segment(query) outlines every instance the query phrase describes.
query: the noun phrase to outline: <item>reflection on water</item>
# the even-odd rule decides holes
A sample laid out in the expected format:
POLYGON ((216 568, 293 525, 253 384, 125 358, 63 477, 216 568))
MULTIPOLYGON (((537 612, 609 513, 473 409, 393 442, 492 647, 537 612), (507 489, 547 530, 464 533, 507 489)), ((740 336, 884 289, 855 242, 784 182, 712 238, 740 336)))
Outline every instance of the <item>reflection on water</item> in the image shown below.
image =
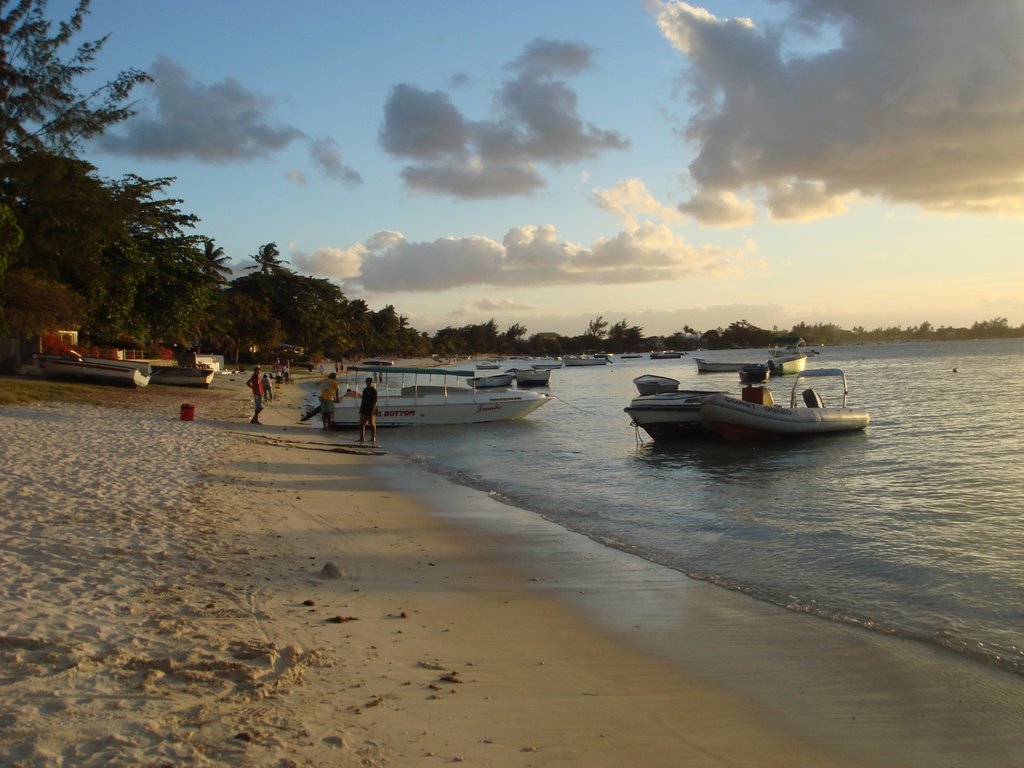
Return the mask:
MULTIPOLYGON (((1024 424, 1024 399, 1015 394, 1024 372, 1024 340, 824 348, 808 367, 842 367, 850 383, 850 404, 867 406, 873 419, 866 432, 778 442, 728 443, 717 440, 639 444, 623 408, 634 395, 632 378, 648 371, 679 379, 683 388, 739 388, 736 374, 697 375, 689 360, 632 360, 601 368, 555 370, 550 391, 558 398, 523 421, 488 426, 398 430, 383 434, 389 449, 409 454, 462 482, 495 493, 574 530, 687 573, 793 609, 904 634, 981 655, 1010 667, 1021 665, 1024 642, 1024 520, 1019 499, 1024 477, 1019 456, 1019 430, 1024 424)), ((792 379, 781 378, 770 384, 777 402, 788 402, 792 379)))

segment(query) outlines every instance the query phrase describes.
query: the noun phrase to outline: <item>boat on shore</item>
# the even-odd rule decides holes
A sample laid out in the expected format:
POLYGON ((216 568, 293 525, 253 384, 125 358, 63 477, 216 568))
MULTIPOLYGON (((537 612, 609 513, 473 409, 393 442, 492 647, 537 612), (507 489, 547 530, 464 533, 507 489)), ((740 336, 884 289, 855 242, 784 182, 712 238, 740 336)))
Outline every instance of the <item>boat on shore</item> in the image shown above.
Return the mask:
MULTIPOLYGON (((390 366, 392 367, 356 365, 349 367, 350 372, 369 374, 378 380, 377 427, 471 424, 515 420, 523 417, 551 401, 551 395, 527 390, 503 389, 477 389, 457 384, 476 376, 476 370, 390 366)), ((333 427, 339 429, 359 427, 359 397, 343 397, 334 410, 333 427)))
POLYGON ((160 385, 205 388, 209 388, 216 372, 211 368, 179 366, 170 366, 154 365, 150 377, 150 383, 154 385, 160 385))
POLYGON ((679 390, 635 397, 623 411, 631 417, 633 426, 644 430, 654 440, 690 439, 711 436, 701 422, 701 404, 710 396, 723 393, 714 391, 694 390, 679 390))
POLYGON ((637 390, 640 395, 649 395, 667 392, 672 392, 677 390, 680 382, 676 379, 664 376, 652 374, 645 374, 632 379, 637 390))
POLYGON ((732 395, 720 394, 706 398, 700 406, 700 417, 705 428, 712 430, 729 440, 743 440, 794 437, 863 430, 870 423, 870 417, 865 408, 847 406, 848 389, 845 374, 840 368, 806 370, 796 375, 788 407, 775 405, 769 389, 758 386, 745 386, 739 399, 732 395), (811 388, 802 391, 798 400, 798 389, 809 379, 831 377, 840 380, 842 385, 842 405, 827 407, 817 392, 811 388))
POLYGON ((110 360, 98 358, 85 358, 74 352, 70 351, 63 355, 37 355, 36 360, 46 377, 139 388, 146 387, 151 377, 139 369, 143 365, 129 361, 110 360))

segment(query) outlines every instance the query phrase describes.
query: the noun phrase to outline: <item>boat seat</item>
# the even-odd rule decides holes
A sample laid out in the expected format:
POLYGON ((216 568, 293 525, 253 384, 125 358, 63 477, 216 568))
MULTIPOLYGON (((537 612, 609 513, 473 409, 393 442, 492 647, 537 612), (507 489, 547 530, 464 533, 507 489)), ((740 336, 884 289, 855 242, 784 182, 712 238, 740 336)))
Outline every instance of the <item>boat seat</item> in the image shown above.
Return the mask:
POLYGON ((823 408, 824 405, 819 395, 811 388, 804 390, 802 394, 805 405, 809 408, 823 408))

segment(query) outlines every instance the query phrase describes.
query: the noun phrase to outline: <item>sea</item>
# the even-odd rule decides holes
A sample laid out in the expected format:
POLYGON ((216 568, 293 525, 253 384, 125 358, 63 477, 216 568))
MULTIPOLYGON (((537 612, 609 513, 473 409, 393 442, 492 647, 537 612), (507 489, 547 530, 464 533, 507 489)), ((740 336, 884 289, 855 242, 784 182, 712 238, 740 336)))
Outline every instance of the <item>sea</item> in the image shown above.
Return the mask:
MULTIPOLYGON (((1021 433, 1024 428, 1024 339, 812 347, 807 368, 841 368, 847 376, 850 404, 868 409, 872 422, 864 432, 787 440, 732 443, 716 439, 656 443, 635 428, 623 410, 636 395, 632 379, 647 372, 678 378, 681 388, 740 390, 737 373, 698 374, 690 357, 664 360, 614 358, 612 365, 555 369, 547 389, 552 401, 522 420, 496 424, 381 430, 380 439, 388 452, 400 454, 429 470, 620 552, 729 591, 740 592, 779 609, 912 640, 1024 676, 1024 462, 1021 433)), ((768 349, 703 352, 709 358, 766 362, 768 349)), ((776 377, 769 384, 776 402, 788 403, 793 377, 776 377)), ((827 405, 841 402, 842 392, 822 379, 813 383, 827 405)), ((527 366, 529 361, 509 360, 502 367, 527 366)))

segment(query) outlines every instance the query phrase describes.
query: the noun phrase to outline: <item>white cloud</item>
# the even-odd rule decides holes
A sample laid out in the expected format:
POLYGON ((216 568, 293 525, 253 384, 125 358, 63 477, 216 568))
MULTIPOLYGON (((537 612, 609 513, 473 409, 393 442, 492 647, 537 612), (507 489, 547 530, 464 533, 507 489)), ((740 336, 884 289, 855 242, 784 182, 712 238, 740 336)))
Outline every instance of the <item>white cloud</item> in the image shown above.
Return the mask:
POLYGON ((688 3, 656 0, 651 3, 662 35, 687 59, 685 71, 694 112, 687 125, 686 137, 699 149, 688 170, 699 188, 688 211, 710 223, 730 223, 717 206, 698 205, 723 193, 762 195, 774 217, 802 220, 845 212, 846 202, 856 195, 910 203, 932 210, 1024 214, 1024 142, 1019 141, 1024 107, 1024 4, 1017 2, 963 2, 959 0, 901 0, 897 2, 836 2, 832 0, 779 0, 789 14, 784 23, 761 29, 748 19, 722 19, 688 3), (812 51, 807 40, 819 43, 812 51))

